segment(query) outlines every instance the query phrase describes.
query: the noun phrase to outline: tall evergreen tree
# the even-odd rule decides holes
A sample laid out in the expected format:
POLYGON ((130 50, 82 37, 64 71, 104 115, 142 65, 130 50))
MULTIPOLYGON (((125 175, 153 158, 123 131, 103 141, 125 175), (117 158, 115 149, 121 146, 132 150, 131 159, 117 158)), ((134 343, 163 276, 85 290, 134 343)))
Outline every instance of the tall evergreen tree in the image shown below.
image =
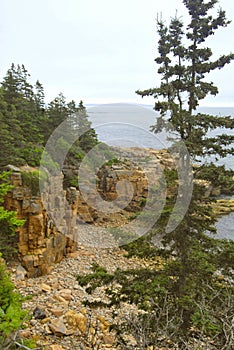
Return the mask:
MULTIPOLYGON (((14 147, 14 138, 12 134, 11 122, 10 111, 8 111, 8 106, 3 97, 3 92, 1 88, 0 90, 0 147, 2 155, 0 159, 0 167, 7 164, 5 164, 5 159, 8 159, 8 162, 12 162, 11 161, 16 154, 14 147)), ((16 125, 14 125, 15 129, 16 125)))
POLYGON ((19 97, 20 93, 19 82, 17 76, 17 70, 14 64, 12 62, 11 68, 7 71, 6 76, 5 76, 1 85, 2 85, 2 89, 5 101, 10 104, 13 104, 16 98, 19 97))
MULTIPOLYGON (((218 94, 218 89, 213 83, 206 80, 206 75, 214 70, 222 68, 234 59, 234 54, 223 55, 212 61, 212 50, 205 46, 206 39, 213 35, 217 29, 227 26, 230 22, 226 18, 225 10, 219 9, 216 17, 211 16, 210 12, 218 2, 217 0, 206 1, 202 0, 182 0, 191 18, 186 28, 181 19, 177 17, 171 19, 169 26, 164 23, 161 18, 157 18, 157 29, 159 37, 158 48, 159 55, 155 60, 159 66, 158 72, 161 76, 161 83, 159 87, 137 92, 141 96, 153 96, 156 100, 154 110, 161 112, 153 131, 159 132, 166 128, 174 130, 187 147, 190 155, 194 160, 198 156, 213 155, 223 157, 229 154, 234 154, 234 136, 226 132, 221 135, 210 137, 208 132, 217 128, 234 129, 234 118, 230 116, 220 117, 196 112, 199 102, 209 94, 214 95, 218 94)), ((181 223, 174 231, 167 235, 166 241, 171 243, 181 262, 181 271, 179 281, 181 291, 185 286, 189 273, 188 269, 191 252, 195 241, 206 241, 205 230, 212 230, 211 225, 213 221, 211 211, 208 206, 204 208, 204 203, 198 205, 202 200, 204 192, 199 186, 195 186, 193 197, 188 210, 181 223)), ((184 192, 179 202, 183 204, 186 200, 186 187, 190 187, 188 169, 185 165, 183 182, 184 192)), ((189 164, 189 160, 186 154, 182 152, 180 155, 183 165, 189 164)), ((178 209, 175 216, 180 214, 178 209)))
POLYGON ((158 46, 159 55, 155 60, 159 66, 158 72, 161 76, 161 83, 159 87, 136 92, 142 96, 153 96, 156 100, 154 110, 161 112, 153 131, 158 132, 167 127, 171 124, 185 143, 192 157, 214 154, 223 157, 229 154, 234 154, 234 148, 226 147, 232 145, 234 138, 226 132, 221 135, 210 137, 206 135, 208 131, 218 128, 216 127, 234 129, 234 118, 230 116, 222 117, 214 116, 202 113, 197 113, 196 109, 201 101, 209 94, 216 96, 218 89, 211 81, 206 80, 207 74, 228 64, 234 59, 234 54, 221 55, 218 59, 212 60, 212 50, 205 45, 206 40, 215 33, 216 30, 222 27, 225 27, 231 22, 226 19, 225 11, 218 9, 218 14, 215 18, 209 13, 219 1, 217 0, 206 1, 202 0, 182 0, 188 11, 190 18, 189 24, 185 27, 181 19, 177 17, 172 18, 168 27, 161 18, 157 18, 157 29, 159 37, 158 46))
POLYGON ((76 128, 81 136, 79 138, 79 145, 82 150, 86 152, 93 148, 97 143, 97 135, 94 129, 92 128, 91 127, 91 123, 88 119, 88 117, 87 112, 82 100, 79 103, 76 114, 76 128))
POLYGON ((44 112, 45 106, 45 100, 44 102, 45 97, 43 85, 37 79, 35 86, 35 91, 36 89, 35 96, 35 100, 38 112, 44 112))
POLYGON ((50 124, 52 129, 54 129, 64 121, 67 117, 68 116, 67 111, 66 99, 64 95, 62 93, 58 93, 60 94, 53 100, 48 104, 47 112, 48 116, 48 120, 50 124))
MULTIPOLYGON (((157 349, 162 346, 169 348, 169 340, 173 348, 181 349, 200 348, 197 342, 209 344, 206 348, 223 349, 232 349, 231 341, 233 329, 232 325, 233 317, 230 312, 231 302, 233 298, 233 242, 220 242, 208 237, 206 231, 215 232, 214 225, 215 219, 209 204, 209 199, 204 196, 205 189, 195 182, 192 199, 187 212, 174 230, 166 234, 167 222, 173 211, 178 194, 168 194, 167 201, 160 218, 149 236, 132 243, 132 255, 139 251, 140 255, 154 257, 161 253, 166 260, 162 268, 157 269, 157 259, 154 267, 123 271, 118 270, 112 275, 100 267, 96 267, 93 274, 83 278, 79 276, 78 279, 82 285, 88 284, 87 291, 91 291, 98 286, 117 282, 107 289, 113 304, 128 301, 145 310, 145 313, 136 316, 136 322, 128 323, 127 328, 122 327, 121 331, 128 329, 138 342, 139 348, 148 348, 157 349), (157 249, 148 244, 152 236, 160 234, 164 237, 164 249, 157 249), (219 282, 220 270, 222 273, 223 283, 219 282), (222 310, 226 310, 227 318, 223 315, 222 310), (116 284, 121 287, 116 289, 116 284), (194 343, 194 331, 196 339, 194 343)), ((136 92, 142 96, 152 96, 156 99, 155 110, 161 112, 153 131, 158 132, 164 129, 176 131, 175 139, 181 139, 186 146, 192 159, 211 154, 222 157, 228 154, 234 154, 233 142, 234 136, 227 133, 209 138, 208 132, 220 128, 234 129, 234 120, 232 116, 221 117, 198 113, 196 110, 200 102, 209 94, 216 96, 218 89, 212 82, 206 80, 208 73, 222 68, 234 59, 234 54, 223 55, 212 61, 212 50, 205 46, 206 39, 213 35, 217 29, 225 27, 230 23, 226 18, 225 10, 219 9, 216 18, 211 13, 218 0, 182 0, 190 17, 189 24, 185 27, 181 19, 177 17, 171 19, 168 27, 161 18, 157 18, 157 28, 159 36, 158 47, 159 56, 154 60, 159 65, 158 72, 161 77, 161 84, 155 88, 136 92)), ((184 168, 183 182, 180 184, 184 189, 180 202, 186 201, 186 187, 190 186, 189 168, 184 168)), ((169 189, 179 182, 173 171, 166 174, 169 189)), ((183 165, 189 165, 190 158, 178 147, 183 165)), ((131 251, 131 245, 124 247, 131 251)), ((181 219, 179 211, 175 214, 181 219)))
MULTIPOLYGON (((158 72, 161 76, 161 83, 159 87, 137 92, 141 96, 153 96, 156 100, 154 110, 161 112, 153 131, 158 132, 165 128, 174 129, 185 144, 193 160, 198 156, 213 155, 223 157, 229 154, 234 154, 233 140, 234 136, 226 132, 221 135, 210 137, 207 132, 219 128, 234 129, 234 120, 232 116, 220 117, 196 112, 198 105, 208 94, 215 95, 219 92, 213 82, 207 81, 207 74, 228 64, 234 59, 234 54, 223 55, 212 61, 212 50, 204 45, 206 41, 218 29, 226 26, 231 22, 226 19, 225 11, 218 9, 218 14, 214 18, 210 12, 218 2, 217 0, 206 1, 202 0, 182 0, 191 18, 186 28, 181 19, 177 17, 171 19, 169 26, 164 23, 161 18, 157 18, 157 29, 159 37, 158 48, 159 55, 155 60, 159 66, 158 72)), ((199 206, 197 202, 202 200, 202 189, 196 186, 190 206, 182 222, 174 231, 167 235, 167 241, 173 242, 172 246, 181 260, 181 271, 179 281, 182 290, 185 286, 188 275, 189 257, 195 240, 206 241, 204 230, 212 230, 206 216, 211 217, 211 212, 204 209, 204 203, 199 206), (199 221, 193 219, 199 216, 199 221)), ((189 178, 186 167, 184 171, 184 193, 186 198, 186 178, 189 178)), ((179 154, 184 165, 189 161, 184 154, 179 154)), ((181 204, 185 199, 181 198, 181 204)))
POLYGON ((40 157, 42 150, 42 137, 40 127, 40 116, 37 111, 33 88, 29 81, 30 76, 24 66, 16 65, 12 64, 1 84, 1 95, 0 97, 5 107, 2 111, 2 120, 5 126, 5 130, 7 130, 12 142, 5 142, 4 144, 1 162, 5 165, 9 162, 13 162, 16 164, 21 165, 26 162, 33 165, 39 164, 40 157), (6 154, 10 152, 11 156, 9 159, 6 154), (10 151, 13 146, 14 152, 10 151))

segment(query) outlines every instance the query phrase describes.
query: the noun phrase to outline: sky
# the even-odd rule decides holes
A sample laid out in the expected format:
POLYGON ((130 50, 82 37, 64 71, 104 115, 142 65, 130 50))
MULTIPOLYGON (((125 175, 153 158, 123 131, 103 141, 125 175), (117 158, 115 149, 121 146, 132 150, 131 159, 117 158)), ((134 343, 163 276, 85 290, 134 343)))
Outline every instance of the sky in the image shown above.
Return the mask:
MULTIPOLYGON (((152 98, 142 98, 134 93, 138 89, 142 90, 158 86, 161 77, 157 74, 157 66, 154 60, 157 55, 157 47, 156 18, 158 13, 167 21, 177 13, 186 21, 187 15, 185 8, 181 0, 58 0, 0 0, 1 9, 0 14, 0 41, 1 45, 0 66, 0 78, 2 79, 13 61, 16 64, 24 64, 31 75, 31 83, 35 83, 38 78, 45 88, 46 102, 52 101, 61 91, 69 101, 73 99, 78 102, 82 99, 85 104, 108 103, 136 103, 153 104, 152 98)), ((210 79, 219 87, 220 94, 215 97, 210 97, 202 102, 203 106, 234 106, 234 62, 211 75, 210 79)), ((208 43, 214 53, 214 57, 234 51, 234 0, 220 0, 219 5, 227 12, 227 17, 233 21, 227 28, 218 30, 208 43)))

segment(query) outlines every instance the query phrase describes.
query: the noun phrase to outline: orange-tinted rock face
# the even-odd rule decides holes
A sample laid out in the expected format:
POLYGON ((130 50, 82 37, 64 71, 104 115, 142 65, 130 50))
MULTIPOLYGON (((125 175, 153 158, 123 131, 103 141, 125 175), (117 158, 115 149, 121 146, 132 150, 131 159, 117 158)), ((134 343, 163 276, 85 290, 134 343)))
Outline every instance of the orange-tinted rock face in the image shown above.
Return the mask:
MULTIPOLYGON (((162 169, 173 166, 173 162, 166 151, 138 150, 126 149, 122 160, 119 164, 105 164, 96 175, 96 188, 91 187, 95 193, 90 192, 88 203, 76 187, 71 187, 64 191, 61 185, 62 181, 60 176, 54 176, 46 190, 41 194, 35 191, 36 186, 24 181, 25 174, 38 171, 29 168, 19 169, 10 165, 12 171, 11 178, 13 188, 5 198, 5 209, 17 211, 19 219, 25 219, 25 223, 18 231, 18 244, 19 258, 23 267, 28 271, 28 276, 34 277, 46 274, 53 268, 54 264, 62 260, 65 254, 75 252, 77 245, 78 221, 96 225, 116 226, 121 222, 128 220, 129 214, 141 211, 144 206, 148 196, 148 187, 150 182, 153 187, 157 188, 162 169), (121 210, 117 213, 104 213, 96 208, 97 195, 105 201, 108 205, 118 197, 121 210), (124 160, 130 157, 132 161, 124 160)), ((89 181, 86 185, 89 189, 89 181)))
POLYGON ((19 219, 25 219, 25 224, 20 228, 18 230, 18 244, 19 258, 22 264, 26 269, 29 277, 34 277, 46 274, 50 271, 54 264, 62 260, 67 251, 70 252, 75 249, 76 244, 67 238, 53 223, 45 209, 40 195, 34 196, 33 197, 31 189, 23 184, 21 171, 14 171, 11 175, 11 181, 14 187, 7 195, 5 201, 5 208, 8 210, 12 210, 17 211, 19 219))

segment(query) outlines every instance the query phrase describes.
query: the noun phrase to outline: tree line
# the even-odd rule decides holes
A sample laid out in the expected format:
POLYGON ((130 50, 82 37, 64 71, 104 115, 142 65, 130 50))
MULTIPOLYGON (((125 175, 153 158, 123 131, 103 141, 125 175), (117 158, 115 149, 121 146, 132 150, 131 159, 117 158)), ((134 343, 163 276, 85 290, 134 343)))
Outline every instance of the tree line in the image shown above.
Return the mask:
POLYGON ((19 166, 27 164, 33 166, 39 166, 41 155, 48 139, 55 129, 66 119, 75 120, 77 125, 73 125, 74 129, 79 128, 88 129, 79 139, 76 144, 81 150, 86 151, 93 147, 97 142, 97 137, 95 132, 92 128, 87 116, 86 109, 81 100, 78 104, 73 100, 67 103, 65 96, 61 93, 46 105, 45 100, 45 95, 43 85, 37 80, 34 86, 30 83, 30 75, 24 65, 16 65, 13 63, 7 72, 1 83, 0 92, 0 147, 1 151, 0 164, 0 168, 10 163, 19 166))

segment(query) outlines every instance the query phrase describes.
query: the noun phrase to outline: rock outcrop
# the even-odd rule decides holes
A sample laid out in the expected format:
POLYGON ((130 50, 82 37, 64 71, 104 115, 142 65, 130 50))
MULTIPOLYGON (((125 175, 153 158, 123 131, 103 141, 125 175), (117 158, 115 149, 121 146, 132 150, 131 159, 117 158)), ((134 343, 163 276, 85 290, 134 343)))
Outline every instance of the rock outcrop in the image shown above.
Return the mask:
MULTIPOLYGON (((53 265, 63 259, 67 252, 70 252, 76 248, 74 243, 65 235, 59 229, 52 221, 44 207, 42 199, 39 193, 35 191, 35 187, 24 181, 24 174, 31 174, 30 177, 35 176, 35 184, 38 179, 36 176, 37 170, 27 169, 21 169, 14 167, 10 167, 11 171, 11 182, 13 186, 12 190, 7 195, 5 199, 5 208, 8 210, 12 210, 17 211, 19 219, 25 219, 25 224, 20 228, 18 230, 18 245, 19 259, 22 265, 27 271, 28 277, 34 277, 46 274, 48 273, 53 265)), ((53 200, 55 200, 52 192, 47 194, 53 200)), ((64 224, 66 227, 66 223, 64 220, 64 224)))
POLYGON ((120 223, 128 220, 130 214, 141 211, 147 199, 149 182, 157 188, 158 180, 161 175, 161 169, 173 166, 173 160, 166 150, 125 149, 121 151, 120 163, 108 162, 96 173, 96 189, 91 193, 88 203, 78 188, 72 187, 68 188, 64 191, 61 182, 61 175, 55 175, 45 191, 39 192, 39 174, 38 169, 27 167, 17 168, 13 166, 7 166, 11 171, 11 180, 13 187, 5 198, 5 209, 17 211, 19 219, 25 219, 25 223, 18 231, 18 250, 20 263, 27 271, 28 278, 47 274, 56 263, 61 261, 67 253, 75 252, 79 238, 77 226, 79 221, 93 225, 116 226, 120 223), (110 207, 119 195, 120 211, 112 213, 98 210, 94 205, 98 194, 110 207), (121 206, 121 201, 125 202, 128 195, 131 199, 126 206, 121 206), (131 192, 129 189, 130 182, 131 192))

